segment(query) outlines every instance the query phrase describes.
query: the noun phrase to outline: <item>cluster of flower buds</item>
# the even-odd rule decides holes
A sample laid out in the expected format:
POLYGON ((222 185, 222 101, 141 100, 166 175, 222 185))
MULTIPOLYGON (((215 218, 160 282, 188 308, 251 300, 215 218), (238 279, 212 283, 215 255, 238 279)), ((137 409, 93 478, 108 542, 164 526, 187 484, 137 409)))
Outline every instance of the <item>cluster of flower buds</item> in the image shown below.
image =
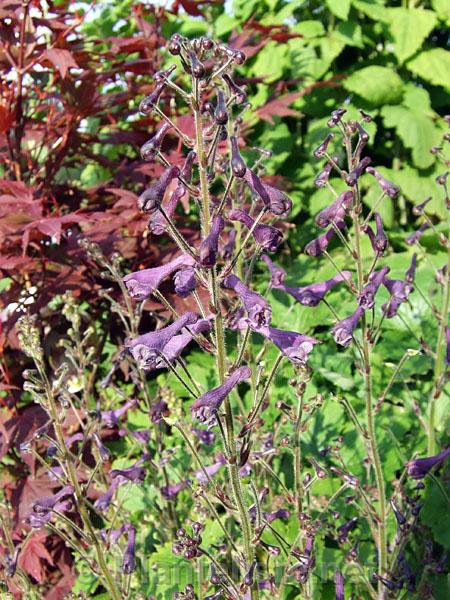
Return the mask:
POLYGON ((184 528, 178 529, 176 533, 177 537, 177 541, 175 541, 172 547, 173 553, 178 556, 182 556, 187 560, 192 560, 202 555, 202 551, 199 546, 202 542, 202 538, 200 534, 203 528, 202 524, 198 522, 194 522, 192 525, 192 536, 189 535, 184 528))

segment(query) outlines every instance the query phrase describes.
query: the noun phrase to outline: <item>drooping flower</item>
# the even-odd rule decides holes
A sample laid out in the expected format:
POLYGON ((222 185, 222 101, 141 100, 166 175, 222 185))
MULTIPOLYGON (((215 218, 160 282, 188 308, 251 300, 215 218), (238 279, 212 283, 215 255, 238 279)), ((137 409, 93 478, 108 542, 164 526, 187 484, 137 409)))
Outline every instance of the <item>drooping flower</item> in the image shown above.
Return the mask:
POLYGON ((345 181, 348 185, 352 187, 357 184, 359 178, 369 165, 371 161, 371 157, 364 157, 354 169, 348 173, 345 177, 345 181))
POLYGON ((202 241, 199 252, 199 261, 202 266, 210 268, 214 266, 217 258, 219 237, 224 228, 224 221, 223 216, 219 215, 214 218, 209 235, 202 241))
POLYGON ((414 215, 418 216, 422 214, 427 204, 432 200, 432 196, 428 196, 425 200, 418 204, 413 207, 412 211, 414 215))
POLYGON ((44 526, 50 522, 55 512, 62 513, 68 511, 72 508, 73 504, 71 500, 63 500, 58 502, 51 507, 51 509, 46 512, 40 513, 32 512, 28 514, 25 520, 28 525, 33 528, 39 528, 44 526))
POLYGON ((215 414, 220 407, 223 401, 236 386, 251 376, 251 368, 244 366, 237 369, 227 377, 224 383, 200 396, 191 406, 190 409, 193 417, 197 419, 201 422, 205 422, 209 424, 215 423, 216 419, 215 414))
POLYGON ((136 404, 136 400, 132 399, 132 400, 126 402, 123 406, 115 410, 101 411, 101 420, 107 428, 113 428, 118 425, 120 418, 131 408, 136 404))
POLYGON ((328 120, 327 122, 327 126, 331 128, 332 127, 338 124, 341 120, 343 116, 347 111, 348 110, 343 108, 339 108, 332 111, 331 116, 328 120))
POLYGON ((139 208, 142 212, 151 213, 159 207, 163 201, 164 195, 171 181, 180 175, 180 169, 176 166, 169 166, 163 173, 157 181, 155 182, 140 195, 137 202, 139 208))
POLYGON ((388 239, 385 233, 382 222, 381 217, 379 213, 375 213, 374 218, 375 216, 376 227, 377 231, 374 240, 375 246, 378 252, 383 255, 387 248, 388 243, 388 239))
POLYGON ((335 596, 336 600, 345 600, 344 585, 344 579, 342 574, 340 571, 336 571, 334 575, 335 589, 335 596))
POLYGON ((286 276, 286 271, 280 267, 276 266, 272 261, 267 255, 262 255, 262 259, 266 264, 270 272, 271 276, 271 286, 275 288, 283 284, 284 280, 286 276))
MULTIPOLYGON (((319 188, 325 187, 328 181, 333 168, 333 164, 329 161, 324 167, 320 173, 318 174, 314 180, 314 185, 319 188)), ((333 160, 335 162, 337 161, 337 157, 334 157, 333 160)))
POLYGON ((193 267, 187 267, 181 269, 176 272, 173 279, 174 283, 174 287, 176 294, 183 298, 185 298, 194 291, 196 287, 196 283, 195 270, 193 267))
POLYGON ((309 355, 313 348, 314 344, 321 342, 314 338, 296 332, 283 330, 271 327, 261 327, 253 329, 274 343, 279 349, 294 365, 305 366, 309 355))
POLYGON ((390 267, 383 267, 380 271, 372 273, 370 277, 369 283, 366 284, 361 291, 358 297, 358 302, 359 306, 366 310, 371 309, 374 305, 375 300, 375 296, 379 288, 383 282, 385 277, 390 270, 390 267))
POLYGON ((194 475, 199 483, 205 486, 208 482, 207 476, 205 474, 205 470, 207 475, 212 479, 220 469, 226 464, 226 460, 224 455, 221 452, 217 457, 216 461, 210 465, 201 469, 197 470, 194 475))
POLYGON ((422 479, 436 466, 443 462, 446 458, 450 456, 450 446, 441 452, 436 455, 420 459, 409 460, 406 464, 407 472, 410 477, 414 479, 422 479))
POLYGON ((73 495, 74 489, 72 485, 67 485, 62 488, 59 492, 53 495, 46 498, 41 499, 33 501, 32 508, 33 512, 41 515, 45 515, 53 509, 56 504, 60 503, 63 499, 73 495))
POLYGON ((251 191, 258 196, 273 214, 280 216, 286 216, 290 211, 292 207, 292 202, 288 196, 283 192, 264 183, 261 180, 251 169, 247 168, 245 173, 244 178, 251 191))
POLYGON ((257 327, 268 325, 271 320, 271 307, 268 301, 259 294, 251 290, 234 274, 230 274, 224 279, 223 284, 226 287, 234 290, 239 297, 247 313, 250 326, 257 327))
POLYGON ((353 200, 353 192, 348 190, 340 194, 336 200, 329 206, 324 209, 316 216, 315 221, 317 225, 323 228, 327 227, 330 225, 338 223, 343 221, 347 215, 347 211, 351 207, 353 200))
POLYGON ((238 104, 241 104, 245 102, 247 98, 247 94, 245 90, 237 85, 232 79, 229 74, 225 73, 221 75, 228 86, 231 94, 235 94, 234 95, 238 104))
POLYGON ((317 146, 313 152, 313 156, 316 158, 322 158, 326 152, 328 146, 330 142, 334 137, 334 133, 329 133, 323 141, 317 146))
POLYGON ((273 286, 291 295, 299 302, 303 305, 313 307, 317 306, 322 301, 326 294, 338 284, 344 281, 352 281, 352 274, 348 271, 342 271, 341 273, 323 282, 297 288, 289 287, 283 284, 277 286, 273 286))
POLYGON ((418 254, 414 253, 411 258, 411 262, 410 266, 406 272, 405 275, 405 281, 410 284, 414 283, 416 269, 417 261, 417 255, 418 254))
POLYGON ((186 326, 195 324, 198 319, 198 315, 192 312, 188 312, 176 319, 172 324, 160 329, 140 336, 128 342, 127 346, 129 350, 138 364, 139 368, 146 369, 151 369, 155 368, 164 348, 169 341, 186 326))
POLYGON ((357 517, 353 517, 353 518, 337 528, 338 536, 338 541, 342 543, 343 542, 347 541, 348 537, 348 534, 355 528, 356 528, 358 522, 358 518, 357 517))
POLYGON ((389 197, 393 199, 397 197, 401 189, 397 185, 383 177, 376 169, 372 167, 367 167, 366 172, 374 176, 383 192, 389 197))
POLYGON ((157 103, 161 95, 167 84, 165 80, 161 80, 156 86, 153 92, 144 98, 141 102, 139 106, 139 110, 141 114, 146 115, 150 114, 152 112, 153 108, 157 103))
POLYGON ((168 131, 171 127, 170 123, 164 122, 160 128, 156 132, 141 148, 140 152, 142 160, 149 161, 153 160, 157 153, 161 148, 164 139, 168 131))
POLYGON ((137 461, 135 464, 127 468, 121 469, 115 469, 111 470, 109 474, 111 482, 118 480, 120 484, 126 481, 130 481, 136 483, 143 483, 147 470, 145 467, 140 466, 141 461, 137 461))
POLYGON ((182 254, 165 264, 158 267, 146 269, 130 273, 122 278, 131 296, 136 299, 143 300, 150 297, 158 288, 164 279, 176 271, 185 267, 191 267, 195 264, 195 260, 188 254, 182 254))
POLYGON ((13 554, 6 554, 4 557, 4 572, 6 577, 9 578, 13 577, 15 575, 17 567, 19 553, 20 549, 20 544, 14 548, 13 554))
POLYGON ((104 462, 108 462, 111 458, 111 454, 109 450, 104 445, 101 440, 97 433, 92 433, 92 437, 99 452, 100 459, 104 462))
POLYGON ((181 333, 172 337, 164 347, 162 354, 156 361, 155 368, 159 369, 167 367, 167 362, 172 363, 178 358, 186 347, 193 339, 195 335, 202 333, 209 332, 212 326, 210 320, 206 319, 201 319, 189 326, 189 331, 185 333, 181 333))
POLYGON ((408 245, 412 245, 417 242, 419 241, 423 234, 430 226, 426 221, 425 223, 424 223, 420 226, 418 230, 415 231, 407 237, 405 241, 408 245))
POLYGON ((235 229, 231 229, 228 234, 228 240, 223 246, 221 253, 224 259, 230 259, 233 255, 235 249, 237 232, 235 229))
POLYGON ((228 111, 226 107, 225 97, 223 92, 220 88, 217 91, 217 102, 216 107, 214 111, 214 119, 217 125, 226 125, 228 121, 228 111))
POLYGON ((170 501, 174 501, 177 497, 180 492, 188 487, 190 483, 189 480, 185 480, 176 484, 168 485, 161 487, 161 494, 166 500, 170 501))
POLYGON ((231 150, 231 168, 234 176, 238 178, 244 177, 247 168, 245 162, 239 153, 239 149, 237 140, 236 136, 230 136, 231 150))
POLYGON ((255 220, 245 211, 241 209, 234 209, 228 213, 228 218, 234 221, 238 221, 244 224, 249 230, 253 228, 252 234, 255 240, 264 250, 274 252, 283 241, 283 235, 278 229, 270 225, 262 224, 259 223, 254 227, 255 220))
POLYGON ((408 283, 408 282, 396 279, 389 279, 385 277, 383 281, 384 286, 387 288, 391 295, 389 301, 382 306, 382 309, 385 314, 386 318, 391 318, 395 316, 401 303, 406 302, 410 293, 413 291, 413 286, 408 283))
POLYGON ((337 323, 332 329, 332 331, 336 343, 341 345, 347 348, 351 342, 353 338, 353 332, 357 325, 359 320, 365 311, 360 305, 353 314, 337 323))
MULTIPOLYGON (((323 234, 314 239, 307 244, 304 249, 305 253, 311 256, 317 257, 321 255, 325 251, 326 251, 331 240, 335 234, 334 228, 331 228, 323 234)), ((340 229, 345 227, 345 222, 334 223, 340 229)))
POLYGON ((152 423, 157 423, 161 422, 164 416, 168 416, 170 413, 168 405, 164 400, 160 400, 155 403, 152 407, 150 411, 150 415, 152 423))
POLYGON ((204 444, 208 446, 214 444, 216 438, 216 434, 212 431, 207 430, 198 428, 192 428, 191 430, 198 439, 204 444))
POLYGON ((136 569, 135 548, 135 536, 136 530, 131 524, 128 528, 128 542, 122 560, 121 568, 124 573, 129 574, 133 573, 136 569))

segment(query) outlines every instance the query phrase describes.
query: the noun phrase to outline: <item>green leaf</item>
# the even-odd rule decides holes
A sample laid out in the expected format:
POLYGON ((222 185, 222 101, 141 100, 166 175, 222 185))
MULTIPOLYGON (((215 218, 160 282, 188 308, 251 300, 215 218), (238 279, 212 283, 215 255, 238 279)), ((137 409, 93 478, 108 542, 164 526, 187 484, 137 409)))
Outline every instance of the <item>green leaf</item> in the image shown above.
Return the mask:
POLYGON ((436 12, 439 19, 445 21, 450 19, 450 5, 447 0, 432 0, 431 3, 433 8, 436 12))
POLYGON ((413 73, 419 77, 435 85, 450 89, 450 80, 449 76, 450 68, 450 52, 440 48, 436 48, 428 51, 421 52, 418 56, 407 63, 407 68, 413 73))
MULTIPOLYGON (((450 512, 448 503, 438 485, 430 479, 428 479, 425 502, 420 514, 420 518, 421 522, 427 525, 432 529, 435 540, 446 548, 450 548, 450 512)), ((446 489, 447 496, 450 495, 450 488, 447 484, 446 489)), ((443 486, 445 486, 443 477, 441 480, 443 486)))
POLYGON ((301 34, 306 38, 311 38, 323 36, 325 34, 325 30, 323 25, 320 21, 312 20, 306 20, 297 24, 293 27, 293 31, 301 34))
POLYGON ((370 18, 376 21, 384 19, 386 9, 383 5, 383 1, 375 3, 367 1, 357 0, 353 0, 353 6, 366 15, 370 18))
POLYGON ((421 46, 424 40, 432 30, 436 23, 436 16, 433 11, 414 8, 404 8, 402 7, 385 9, 386 19, 389 24, 389 29, 394 41, 394 52, 401 64, 416 52, 421 46))
POLYGON ((334 15, 343 20, 347 20, 350 9, 351 4, 351 0, 338 0, 340 1, 332 0, 326 0, 326 3, 329 9, 334 15))
POLYGON ((265 82, 268 83, 275 81, 281 78, 283 74, 284 68, 288 66, 287 47, 276 42, 269 42, 258 54, 255 62, 253 66, 253 72, 255 76, 264 78, 265 82))
POLYGON ((359 70, 350 75, 344 82, 344 87, 349 91, 359 95, 368 102, 376 106, 387 103, 396 103, 401 99, 403 83, 398 74, 391 68, 373 65, 359 70))

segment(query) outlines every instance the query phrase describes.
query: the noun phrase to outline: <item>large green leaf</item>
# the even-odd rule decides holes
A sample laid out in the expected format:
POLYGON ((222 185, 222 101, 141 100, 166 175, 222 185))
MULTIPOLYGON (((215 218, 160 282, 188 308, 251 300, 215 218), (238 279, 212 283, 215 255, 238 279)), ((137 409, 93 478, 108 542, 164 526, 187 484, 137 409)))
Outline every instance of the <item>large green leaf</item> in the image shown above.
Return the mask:
POLYGON ((424 40, 433 29, 437 20, 434 11, 412 8, 403 8, 399 7, 386 9, 386 19, 389 24, 389 29, 394 41, 394 52, 401 64, 416 52, 421 46, 424 40))
POLYGON ((391 68, 374 65, 356 71, 344 81, 344 87, 349 91, 357 94, 371 104, 377 106, 387 103, 396 103, 401 99, 403 86, 403 82, 397 73, 391 68))
POLYGON ((339 18, 343 20, 347 20, 350 9, 351 4, 351 0, 326 0, 326 3, 330 11, 339 18))
POLYGON ((407 63, 408 69, 417 76, 435 85, 450 89, 450 52, 441 48, 434 49, 422 52, 416 57, 407 63))

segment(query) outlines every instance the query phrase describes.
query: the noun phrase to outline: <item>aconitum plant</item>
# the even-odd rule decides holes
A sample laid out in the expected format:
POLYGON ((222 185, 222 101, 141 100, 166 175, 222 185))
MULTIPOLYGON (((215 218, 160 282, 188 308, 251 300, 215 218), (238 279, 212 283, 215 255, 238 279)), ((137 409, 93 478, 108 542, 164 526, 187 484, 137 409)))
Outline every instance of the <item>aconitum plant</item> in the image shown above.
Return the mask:
MULTIPOLYGON (((245 54, 204 37, 192 40, 174 34, 166 49, 178 59, 186 86, 176 79, 176 65, 155 74, 155 88, 140 104, 141 114, 160 116, 161 124, 141 149, 142 159, 162 164, 165 170, 140 193, 137 202, 152 235, 172 240, 178 251, 168 262, 123 275, 120 257, 105 258, 97 244, 85 239, 80 244, 122 293, 123 301, 116 299, 113 288, 101 292, 124 325, 124 339, 106 376, 98 381, 88 365, 95 359, 95 329, 83 327, 83 313, 68 296, 64 306, 73 345, 65 341, 66 361, 53 378, 49 375, 37 325, 26 316, 20 323, 18 337, 37 368, 26 373, 26 388, 47 413, 48 421, 22 448, 50 473, 56 491, 34 502, 26 519, 28 528, 50 528, 86 564, 112 599, 146 597, 144 564, 148 550, 141 527, 131 520, 126 497, 147 483, 160 494, 150 523, 160 543, 170 545, 174 564, 191 563, 192 581, 175 581, 174 599, 320 598, 317 580, 329 578, 335 597, 402 598, 421 585, 407 558, 420 515, 423 478, 433 476, 449 455, 449 449, 439 449, 435 437, 436 405, 449 378, 449 263, 435 270, 440 302, 432 305, 438 334, 435 349, 415 334, 384 389, 378 389, 373 377, 373 360, 390 319, 401 319, 412 294, 428 295, 416 283, 416 270, 427 254, 419 240, 426 227, 436 232, 450 259, 449 233, 427 214, 427 200, 413 210, 424 221, 406 243, 418 246, 405 273, 394 278, 391 260, 393 252, 379 209, 387 198, 395 201, 401 189, 386 179, 363 153, 370 137, 365 128, 371 117, 362 111, 358 120, 348 118, 345 107, 334 110, 328 122, 330 131, 312 154, 320 164, 315 186, 329 190, 330 203, 316 214, 317 235, 303 250, 313 260, 331 263, 334 276, 301 286, 287 286, 288 273, 277 263, 276 252, 285 244, 281 223, 293 207, 289 195, 266 181, 263 164, 269 153, 261 148, 255 161, 248 159, 241 129, 248 104, 246 90, 235 82, 234 67, 245 63, 245 54), (422 353, 435 362, 427 414, 419 415, 429 441, 427 457, 407 456, 396 482, 386 479, 375 422, 408 360, 422 353), (346 398, 338 398, 349 417, 347 425, 362 440, 364 469, 357 477, 342 459, 343 435, 330 440, 326 448, 314 453, 302 438, 327 399, 314 384, 314 354, 331 338, 336 352, 350 353, 356 378, 363 380, 358 405, 346 398), (335 322, 316 331, 288 331, 271 306, 275 293, 312 311, 324 305, 335 322), (193 137, 183 132, 158 105, 163 90, 171 90, 193 118, 193 137), (186 357, 195 346, 215 363, 215 379, 206 386, 197 379, 186 357), (177 212, 182 199, 198 222, 198 238, 185 238, 177 212), (379 187, 379 197, 369 210, 365 205, 360 182, 369 175, 379 187), (173 165, 164 153, 164 140, 175 137, 185 150, 185 158, 173 165), (151 385, 165 371, 181 390, 175 404, 167 391, 151 385), (111 465, 114 439, 127 440, 129 462, 111 465), (288 374, 290 395, 270 407, 277 382, 288 374), (192 459, 193 473, 170 467, 182 448, 192 459), (165 318, 141 319, 148 298, 160 304, 165 318), (351 311, 344 314, 331 298, 337 289, 351 298, 351 311), (325 541, 339 553, 329 576, 323 549, 325 541), (128 426, 127 415, 139 411, 148 420, 146 429, 128 426), (346 254, 344 269, 329 249, 339 243, 346 254), (83 383, 74 392, 70 376, 75 369, 83 383), (123 382, 124 372, 135 387, 131 399, 123 382), (331 481, 333 493, 324 497, 319 486, 331 481), (260 290, 261 272, 271 280, 265 292, 260 290), (278 412, 274 421, 265 420, 269 408, 278 412), (184 510, 180 497, 193 504, 192 511, 184 510)), ((26 576, 17 566, 20 547, 11 540, 7 577, 17 577, 17 587, 28 590, 26 576)), ((446 173, 438 179, 448 209, 446 173)), ((427 553, 429 569, 439 569, 440 562, 427 553)), ((447 165, 440 147, 432 152, 447 165)), ((156 589, 156 599, 169 597, 156 589)))

